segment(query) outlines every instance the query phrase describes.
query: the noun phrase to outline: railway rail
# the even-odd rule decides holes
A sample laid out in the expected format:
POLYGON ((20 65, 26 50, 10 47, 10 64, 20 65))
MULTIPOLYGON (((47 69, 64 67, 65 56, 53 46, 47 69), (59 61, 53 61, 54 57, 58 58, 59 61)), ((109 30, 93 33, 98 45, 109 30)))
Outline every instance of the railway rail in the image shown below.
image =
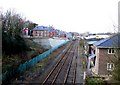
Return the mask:
POLYGON ((73 41, 72 42, 72 43, 68 45, 69 46, 65 48, 67 49, 63 50, 63 51, 60 55, 59 53, 59 57, 60 57, 57 62, 48 73, 49 74, 45 74, 48 75, 41 81, 42 85, 47 85, 45 84, 53 85, 59 83, 66 84, 70 84, 68 83, 72 84, 76 84, 76 76, 78 72, 77 73, 77 68, 78 66, 77 61, 79 56, 78 55, 79 41, 77 40, 73 41))

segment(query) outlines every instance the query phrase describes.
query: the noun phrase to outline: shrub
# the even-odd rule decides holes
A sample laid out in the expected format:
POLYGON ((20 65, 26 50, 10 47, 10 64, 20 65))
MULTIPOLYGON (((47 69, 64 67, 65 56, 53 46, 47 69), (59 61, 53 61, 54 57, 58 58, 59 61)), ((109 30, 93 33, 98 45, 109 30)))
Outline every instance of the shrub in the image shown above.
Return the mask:
POLYGON ((92 77, 94 78, 87 77, 85 81, 85 84, 88 85, 103 85, 104 83, 103 79, 96 77, 92 77))

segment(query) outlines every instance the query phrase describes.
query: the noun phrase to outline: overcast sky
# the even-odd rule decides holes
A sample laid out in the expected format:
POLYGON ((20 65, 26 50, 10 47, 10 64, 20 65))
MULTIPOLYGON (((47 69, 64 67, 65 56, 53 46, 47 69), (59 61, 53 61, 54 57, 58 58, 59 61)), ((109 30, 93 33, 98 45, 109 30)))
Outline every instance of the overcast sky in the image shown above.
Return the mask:
POLYGON ((96 33, 107 32, 114 32, 114 28, 113 25, 117 26, 115 28, 117 31, 118 17, 118 1, 120 0, 0 0, 0 9, 3 9, 1 10, 5 11, 8 9, 14 9, 19 13, 31 21, 37 23, 37 24, 47 26, 52 25, 57 29, 58 29, 69 32, 77 32, 81 33, 86 32, 96 33))

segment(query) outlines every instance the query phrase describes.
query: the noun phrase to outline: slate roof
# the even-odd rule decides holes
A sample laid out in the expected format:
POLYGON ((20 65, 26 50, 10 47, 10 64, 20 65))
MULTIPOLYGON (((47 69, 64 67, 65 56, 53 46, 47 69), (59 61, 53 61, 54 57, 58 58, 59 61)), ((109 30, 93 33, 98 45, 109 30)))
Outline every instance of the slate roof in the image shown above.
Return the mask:
POLYGON ((51 32, 56 32, 60 34, 66 34, 66 32, 56 29, 52 28, 53 27, 42 26, 38 26, 32 29, 33 30, 39 31, 42 30, 44 31, 45 30, 51 32))
POLYGON ((112 48, 116 47, 120 47, 120 33, 119 33, 117 34, 116 34, 108 38, 103 39, 97 42, 93 43, 93 45, 98 47, 99 48, 110 48, 108 47, 112 48))
POLYGON ((49 28, 45 26, 38 26, 32 29, 33 30, 38 30, 36 31, 43 30, 49 30, 49 28))
POLYGON ((37 30, 38 31, 42 30, 46 30, 50 32, 55 32, 55 29, 51 28, 52 27, 42 26, 38 26, 32 29, 33 30, 37 30))

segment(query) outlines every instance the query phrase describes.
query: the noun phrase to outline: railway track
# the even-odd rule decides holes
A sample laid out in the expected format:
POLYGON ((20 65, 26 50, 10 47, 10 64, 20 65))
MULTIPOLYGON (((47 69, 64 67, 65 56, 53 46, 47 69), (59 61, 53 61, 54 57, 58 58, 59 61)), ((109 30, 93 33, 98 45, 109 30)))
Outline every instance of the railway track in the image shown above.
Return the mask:
POLYGON ((47 84, 52 85, 58 83, 66 84, 70 83, 75 84, 76 82, 77 65, 77 61, 78 55, 77 56, 78 50, 79 42, 77 39, 76 41, 72 41, 72 43, 65 49, 67 50, 62 51, 64 52, 60 54, 59 57, 60 57, 58 61, 54 66, 49 72, 45 78, 43 79, 42 84, 42 85, 46 85, 47 84))

